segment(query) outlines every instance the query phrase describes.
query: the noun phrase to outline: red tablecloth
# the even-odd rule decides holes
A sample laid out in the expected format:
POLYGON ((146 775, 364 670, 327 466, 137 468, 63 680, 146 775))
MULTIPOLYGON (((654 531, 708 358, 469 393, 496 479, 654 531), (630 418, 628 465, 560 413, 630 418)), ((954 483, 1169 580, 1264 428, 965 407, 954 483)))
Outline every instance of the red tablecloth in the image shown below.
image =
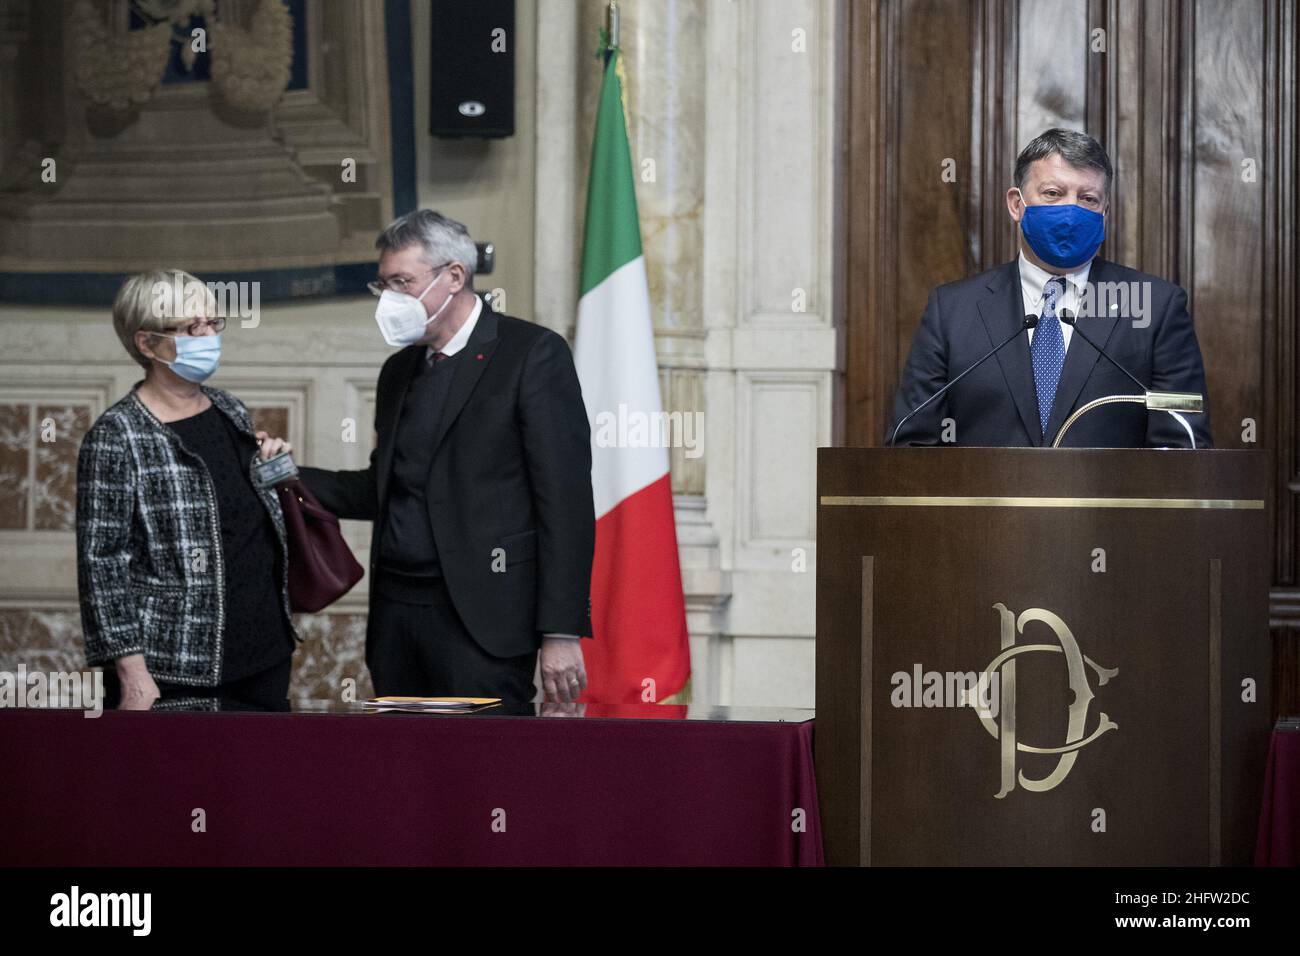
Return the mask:
POLYGON ((1255 859, 1256 866, 1300 866, 1300 721, 1281 721, 1273 732, 1268 756, 1255 859))
POLYGON ((812 721, 785 723, 420 715, 107 713, 93 720, 71 711, 4 710, 0 712, 0 821, 0 863, 26 865, 821 865, 823 856, 812 760, 812 721), (207 832, 193 829, 201 809, 207 832), (803 810, 804 833, 792 824, 803 810))

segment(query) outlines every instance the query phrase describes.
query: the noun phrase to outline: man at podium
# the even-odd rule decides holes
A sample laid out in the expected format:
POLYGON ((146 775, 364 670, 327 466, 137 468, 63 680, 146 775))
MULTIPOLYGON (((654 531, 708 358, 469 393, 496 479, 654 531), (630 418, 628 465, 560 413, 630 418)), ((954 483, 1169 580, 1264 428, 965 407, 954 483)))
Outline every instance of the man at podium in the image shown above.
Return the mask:
POLYGON ((1088 403, 1110 395, 1141 396, 1144 392, 1179 393, 1184 400, 1203 397, 1202 412, 1181 417, 1165 413, 1151 398, 1101 405, 1072 421, 1061 445, 1072 447, 1192 447, 1211 447, 1211 437, 1204 369, 1184 290, 1169 282, 1095 256, 1104 238, 1113 178, 1112 164, 1102 145, 1085 133, 1054 128, 1033 139, 1018 156, 1006 201, 1008 213, 1017 224, 1019 254, 1015 260, 977 276, 940 286, 931 291, 903 373, 885 442, 900 445, 1052 446, 1065 423, 1088 403))

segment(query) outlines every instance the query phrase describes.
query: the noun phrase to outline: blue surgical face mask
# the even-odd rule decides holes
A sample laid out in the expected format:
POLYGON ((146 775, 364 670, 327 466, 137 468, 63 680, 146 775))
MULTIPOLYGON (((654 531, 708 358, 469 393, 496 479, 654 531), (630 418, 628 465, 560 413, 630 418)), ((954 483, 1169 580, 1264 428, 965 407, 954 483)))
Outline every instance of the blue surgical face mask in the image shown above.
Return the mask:
POLYGON ((220 334, 194 336, 172 336, 176 346, 176 359, 171 362, 159 359, 181 378, 196 384, 201 383, 207 379, 217 370, 221 353, 220 334))
POLYGON ((1094 257, 1105 236, 1105 218, 1103 214, 1074 204, 1050 204, 1028 205, 1021 192, 1023 208, 1021 228, 1026 241, 1034 253, 1044 262, 1056 268, 1071 268, 1083 265, 1094 257))

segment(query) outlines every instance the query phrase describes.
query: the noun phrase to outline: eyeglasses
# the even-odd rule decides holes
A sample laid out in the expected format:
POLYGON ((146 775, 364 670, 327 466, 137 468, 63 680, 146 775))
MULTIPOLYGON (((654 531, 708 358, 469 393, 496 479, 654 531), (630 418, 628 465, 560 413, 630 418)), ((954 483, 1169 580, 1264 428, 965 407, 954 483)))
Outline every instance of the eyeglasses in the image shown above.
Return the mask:
POLYGON ((186 325, 168 327, 164 330, 154 331, 153 334, 169 337, 174 337, 178 335, 193 336, 203 335, 206 329, 210 329, 215 333, 221 333, 226 326, 226 317, 217 317, 210 319, 199 319, 186 325))
MULTIPOLYGON (((375 296, 381 296, 386 289, 403 294, 410 294, 409 290, 416 285, 416 279, 398 276, 387 280, 378 278, 367 283, 367 289, 375 296)), ((435 274, 452 263, 448 262, 429 270, 419 275, 435 274)))

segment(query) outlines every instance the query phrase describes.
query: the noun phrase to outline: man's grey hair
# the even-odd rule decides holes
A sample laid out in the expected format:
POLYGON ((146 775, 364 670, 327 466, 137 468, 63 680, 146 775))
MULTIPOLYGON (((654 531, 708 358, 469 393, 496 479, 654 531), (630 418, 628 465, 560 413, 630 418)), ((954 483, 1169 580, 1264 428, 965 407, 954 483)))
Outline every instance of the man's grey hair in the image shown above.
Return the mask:
POLYGON ((1026 145, 1017 158, 1014 173, 1014 182, 1018 188, 1023 187, 1030 165, 1036 161, 1058 154, 1066 164, 1078 169, 1093 169, 1103 172, 1105 179, 1105 194, 1109 199, 1113 176, 1112 164, 1105 150, 1097 140, 1085 133, 1059 128, 1052 128, 1039 135, 1026 145))
POLYGON ((417 244, 423 247, 424 257, 433 268, 452 262, 461 262, 467 277, 466 284, 471 286, 478 259, 477 249, 466 227, 461 223, 432 210, 418 209, 399 217, 381 232, 375 243, 377 250, 396 252, 417 244))

